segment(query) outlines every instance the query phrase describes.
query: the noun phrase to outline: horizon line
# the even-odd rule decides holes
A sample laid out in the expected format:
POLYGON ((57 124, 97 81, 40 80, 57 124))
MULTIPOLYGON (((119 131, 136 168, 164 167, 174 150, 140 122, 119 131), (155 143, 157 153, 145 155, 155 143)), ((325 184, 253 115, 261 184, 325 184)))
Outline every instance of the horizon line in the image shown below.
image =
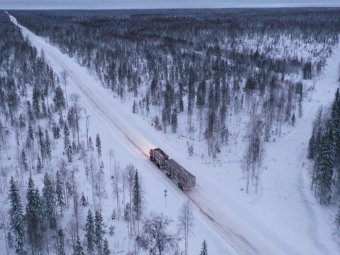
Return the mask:
POLYGON ((0 6, 0 10, 62 10, 184 10, 215 9, 261 9, 290 8, 340 8, 340 4, 328 3, 330 4, 325 3, 319 4, 311 3, 301 4, 281 4, 269 4, 247 5, 220 6, 199 6, 195 7, 189 6, 177 6, 173 7, 169 6, 147 7, 147 8, 139 6, 124 7, 122 6, 118 7, 108 6, 97 6, 99 7, 91 6, 87 7, 73 6, 34 6, 30 7, 24 6, 0 6))

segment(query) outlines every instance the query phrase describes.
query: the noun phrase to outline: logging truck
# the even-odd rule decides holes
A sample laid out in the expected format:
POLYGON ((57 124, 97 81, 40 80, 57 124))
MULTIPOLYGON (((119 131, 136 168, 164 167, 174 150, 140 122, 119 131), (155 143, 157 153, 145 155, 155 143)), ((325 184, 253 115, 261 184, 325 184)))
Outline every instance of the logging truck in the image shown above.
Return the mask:
POLYGON ((154 148, 156 149, 150 149, 149 153, 150 155, 150 160, 158 166, 161 170, 165 172, 166 175, 176 183, 177 183, 178 187, 185 191, 189 190, 196 185, 196 177, 189 172, 183 167, 174 160, 169 158, 169 157, 164 151, 159 148, 154 148))

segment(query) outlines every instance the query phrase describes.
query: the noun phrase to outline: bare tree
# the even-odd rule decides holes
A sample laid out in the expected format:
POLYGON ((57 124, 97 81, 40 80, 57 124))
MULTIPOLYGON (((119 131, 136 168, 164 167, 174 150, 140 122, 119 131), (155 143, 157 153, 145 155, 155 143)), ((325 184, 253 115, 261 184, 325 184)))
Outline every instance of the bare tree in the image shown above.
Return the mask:
POLYGON ((137 237, 137 241, 138 245, 146 250, 148 250, 150 254, 155 255, 160 255, 168 253, 172 251, 177 248, 177 240, 176 236, 168 232, 167 228, 172 221, 167 217, 162 214, 158 215, 156 214, 152 214, 144 220, 143 229, 142 234, 137 237))
MULTIPOLYGON (((8 160, 9 158, 8 152, 7 147, 8 149, 7 143, 6 126, 2 124, 1 120, 0 123, 0 152, 2 148, 5 150, 8 160)), ((2 154, 1 152, 0 154, 1 156, 2 154)))
POLYGON ((67 91, 66 89, 68 81, 69 73, 65 70, 64 69, 61 73, 62 84, 63 83, 64 85, 64 89, 66 102, 67 108, 68 106, 67 91))
POLYGON ((65 202, 66 207, 68 207, 68 200, 66 188, 66 184, 68 173, 67 164, 65 160, 63 159, 61 159, 58 163, 58 170, 60 174, 60 183, 64 184, 60 186, 62 186, 62 192, 61 196, 65 199, 64 204, 65 202))
POLYGON ((192 232, 192 229, 194 224, 193 220, 194 222, 193 212, 191 204, 189 200, 187 200, 182 206, 181 211, 180 209, 180 214, 178 218, 178 230, 184 234, 185 244, 185 255, 188 255, 188 242, 189 236, 192 232))
POLYGON ((74 191, 73 202, 73 216, 75 220, 74 222, 75 224, 76 237, 79 238, 79 202, 77 201, 79 201, 78 197, 79 199, 78 193, 76 187, 74 191))
POLYGON ((89 163, 89 168, 91 179, 91 186, 93 202, 95 205, 95 175, 96 167, 95 156, 94 158, 93 153, 91 153, 89 163))
POLYGON ((114 197, 116 200, 117 218, 119 221, 120 215, 120 190, 121 192, 119 183, 120 183, 121 180, 120 169, 119 163, 116 160, 114 163, 114 170, 112 178, 113 192, 114 197))
MULTIPOLYGON (((71 94, 71 100, 73 105, 72 106, 74 110, 75 116, 76 127, 77 133, 77 144, 78 148, 80 146, 79 129, 79 121, 81 116, 80 114, 81 108, 79 103, 80 99, 80 96, 77 94, 71 94)), ((88 134, 88 131, 87 132, 88 134)))
POLYGON ((246 173, 246 193, 249 193, 249 189, 250 177, 255 187, 255 192, 257 192, 258 185, 259 181, 259 173, 261 165, 262 155, 263 151, 261 138, 262 122, 257 118, 255 116, 250 126, 249 142, 243 157, 243 165, 244 163, 243 169, 246 173))
MULTIPOLYGON (((131 218, 132 214, 132 205, 133 187, 134 183, 135 167, 131 164, 129 164, 125 169, 124 178, 126 181, 128 186, 129 198, 129 203, 130 205, 129 210, 129 214, 131 218)), ((130 224, 130 220, 129 223, 130 227, 129 228, 130 234, 132 234, 132 229, 133 225, 130 224)), ((134 217, 132 217, 132 218, 134 222, 134 217)))
POLYGON ((86 125, 86 139, 87 149, 89 149, 89 131, 90 119, 90 115, 88 115, 85 108, 84 107, 85 111, 86 125))
POLYGON ((99 207, 101 211, 102 201, 102 197, 105 193, 104 173, 104 165, 103 161, 101 161, 99 169, 96 175, 96 194, 98 197, 99 203, 99 207))

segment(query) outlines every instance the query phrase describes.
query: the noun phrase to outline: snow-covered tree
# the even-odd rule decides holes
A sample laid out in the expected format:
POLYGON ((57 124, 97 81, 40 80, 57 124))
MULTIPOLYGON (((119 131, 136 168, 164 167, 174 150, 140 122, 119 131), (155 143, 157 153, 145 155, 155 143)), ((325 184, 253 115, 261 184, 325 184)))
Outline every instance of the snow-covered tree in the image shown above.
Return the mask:
POLYGON ((101 254, 106 255, 110 255, 111 253, 110 249, 109 248, 108 240, 106 239, 104 240, 103 253, 101 254))
POLYGON ((28 187, 26 197, 27 202, 26 209, 25 218, 27 226, 27 233, 29 244, 31 245, 33 252, 40 249, 41 243, 43 236, 41 231, 43 214, 42 216, 42 207, 41 198, 39 194, 39 191, 35 188, 33 179, 30 176, 28 182, 28 187))
POLYGON ((14 180, 11 176, 10 185, 9 197, 11 205, 9 212, 10 220, 11 231, 12 230, 14 236, 15 246, 15 250, 18 255, 23 255, 27 252, 24 250, 25 228, 24 224, 23 207, 20 198, 19 192, 17 186, 17 185, 14 180))
POLYGON ((56 228, 56 200, 55 196, 56 194, 53 183, 51 181, 48 175, 46 174, 45 173, 44 180, 44 186, 42 190, 42 199, 44 214, 44 218, 48 221, 50 228, 56 228))
POLYGON ((79 239, 77 239, 76 243, 73 248, 73 255, 85 255, 83 248, 79 239))
POLYGON ((201 247, 200 255, 208 255, 207 247, 207 243, 205 239, 202 244, 202 249, 201 247))
POLYGON ((66 255, 65 250, 65 237, 63 229, 58 229, 57 236, 57 255, 66 255))
POLYGON ((61 172, 57 171, 56 176, 56 200, 58 207, 59 205, 61 215, 63 215, 63 209, 65 205, 64 194, 64 184, 61 178, 60 173, 61 172))
POLYGON ((97 247, 97 250, 99 254, 101 254, 103 249, 103 245, 104 235, 105 234, 103 218, 101 212, 98 210, 97 209, 95 213, 94 226, 94 242, 97 247))
POLYGON ((86 234, 85 232, 86 242, 88 254, 92 254, 94 250, 95 232, 94 221, 91 210, 88 210, 87 218, 86 221, 85 228, 86 234))
POLYGON ((133 209, 136 220, 140 220, 141 219, 142 205, 142 201, 141 188, 140 179, 138 174, 138 170, 136 170, 135 173, 134 177, 133 192, 133 209))
POLYGON ((329 205, 331 201, 332 195, 332 189, 333 169, 335 156, 334 139, 331 129, 323 136, 320 151, 316 160, 315 166, 316 168, 315 182, 316 184, 316 192, 319 198, 321 204, 325 205, 329 205))
POLYGON ((152 214, 144 220, 143 229, 141 235, 137 237, 137 241, 138 245, 144 249, 149 251, 150 254, 155 255, 161 255, 167 253, 169 253, 177 248, 177 239, 174 234, 169 233, 167 228, 171 222, 169 218, 161 214, 160 215, 152 214))

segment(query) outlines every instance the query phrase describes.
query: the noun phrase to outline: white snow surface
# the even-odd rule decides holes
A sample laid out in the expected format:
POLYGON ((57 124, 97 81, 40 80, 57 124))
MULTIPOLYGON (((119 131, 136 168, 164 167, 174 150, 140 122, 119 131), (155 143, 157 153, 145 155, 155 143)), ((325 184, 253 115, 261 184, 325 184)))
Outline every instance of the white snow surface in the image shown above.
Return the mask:
MULTIPOLYGON (((329 104, 333 100, 335 91, 338 85, 340 52, 340 45, 336 46, 321 77, 315 82, 315 89, 305 101, 303 118, 297 120, 295 127, 286 127, 281 137, 265 145, 266 154, 263 163, 261 182, 258 194, 246 194, 240 186, 244 179, 236 180, 240 171, 238 146, 231 147, 228 154, 218 166, 211 164, 203 164, 201 158, 197 154, 192 157, 187 156, 185 141, 178 140, 180 136, 165 134, 154 130, 141 116, 132 114, 130 105, 113 97, 112 92, 101 86, 100 82, 74 60, 49 43, 43 38, 37 36, 24 27, 18 24, 15 18, 10 16, 12 22, 18 25, 23 33, 39 51, 43 50, 46 58, 56 73, 60 73, 63 69, 69 72, 68 94, 75 93, 81 95, 81 104, 91 116, 90 133, 93 138, 97 132, 101 134, 103 151, 114 149, 115 157, 119 159, 122 166, 132 162, 142 175, 148 210, 161 212, 176 220, 182 202, 189 199, 194 203, 195 224, 194 235, 190 238, 189 247, 190 254, 198 254, 203 239, 207 240, 210 254, 340 254, 340 248, 333 235, 332 222, 332 212, 328 209, 320 206, 310 191, 310 170, 311 164, 306 158, 307 145, 312 129, 312 123, 320 106, 329 104), (161 147, 173 158, 195 175, 197 179, 197 186, 185 194, 147 159, 149 148, 161 147), (165 201, 163 193, 165 189, 169 191, 165 201)), ((104 208, 108 218, 113 207, 108 199, 104 208)), ((105 179, 109 180, 110 174, 107 170, 105 179)), ((108 155, 104 164, 108 165, 108 155)))

